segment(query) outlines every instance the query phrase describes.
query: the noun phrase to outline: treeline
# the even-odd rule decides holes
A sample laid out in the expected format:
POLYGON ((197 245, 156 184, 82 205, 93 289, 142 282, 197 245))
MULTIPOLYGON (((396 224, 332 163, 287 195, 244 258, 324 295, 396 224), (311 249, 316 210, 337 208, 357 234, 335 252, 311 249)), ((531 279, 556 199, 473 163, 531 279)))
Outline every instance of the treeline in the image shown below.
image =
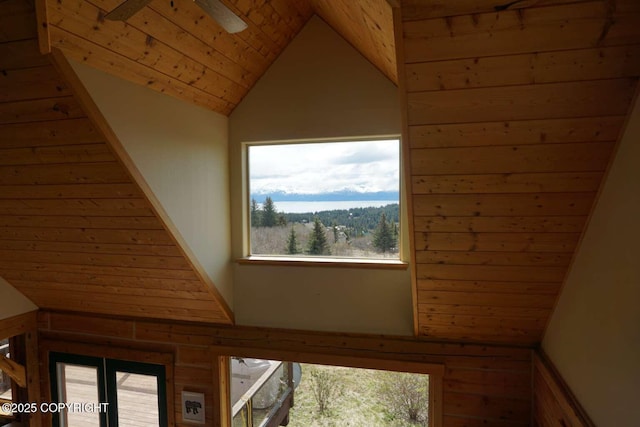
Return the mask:
MULTIPOLYGON (((267 197, 261 207, 253 198, 250 207, 252 252, 259 253, 263 250, 270 251, 265 246, 275 243, 284 249, 286 254, 331 255, 334 249, 339 251, 341 247, 347 247, 352 253, 355 249, 366 252, 371 249, 383 254, 397 252, 397 246, 399 230, 399 204, 391 204, 381 207, 372 207, 330 210, 311 213, 290 213, 278 212, 275 204, 271 198, 267 197), (290 227, 290 231, 286 239, 286 245, 278 235, 283 227, 290 227), (256 244, 256 238, 263 235, 268 229, 269 237, 260 244, 256 244), (332 237, 330 244, 328 236, 332 237)), ((282 252, 272 246, 271 251, 282 252)))
POLYGON ((376 207, 354 208, 346 210, 338 210, 322 211, 315 213, 281 213, 287 223, 312 223, 316 217, 326 226, 337 225, 343 225, 349 228, 367 232, 375 229, 380 221, 383 213, 389 223, 399 223, 399 204, 390 204, 382 207, 376 207))

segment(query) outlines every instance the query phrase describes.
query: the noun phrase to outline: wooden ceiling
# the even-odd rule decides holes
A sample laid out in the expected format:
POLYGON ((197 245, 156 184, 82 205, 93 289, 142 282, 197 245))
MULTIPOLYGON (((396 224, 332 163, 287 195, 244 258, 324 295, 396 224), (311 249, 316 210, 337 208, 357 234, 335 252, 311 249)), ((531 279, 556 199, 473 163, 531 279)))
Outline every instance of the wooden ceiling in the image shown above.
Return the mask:
POLYGON ((385 0, 275 0, 269 1, 223 0, 229 7, 248 24, 248 29, 236 34, 229 34, 191 0, 154 0, 126 22, 105 20, 103 16, 120 4, 122 0, 45 0, 48 25, 51 46, 58 48, 70 57, 130 81, 227 115, 231 112, 315 12, 321 16, 392 80, 396 82, 396 68, 391 7, 385 0))
MULTIPOLYGON (((453 340, 534 344, 540 341, 585 226, 623 125, 640 76, 640 3, 634 0, 523 0, 497 13, 498 0, 404 0, 398 18, 399 84, 404 96, 411 221, 416 330, 421 336, 453 340)), ((0 18, 0 174, 0 274, 43 308, 228 323, 229 313, 185 255, 154 203, 137 183, 113 141, 97 124, 100 119, 84 97, 73 96, 65 79, 52 69, 48 58, 37 53, 33 6, 28 0, 2 0, 0 18), (186 309, 194 300, 201 309, 186 309), (144 288, 145 298, 131 284, 144 288), (63 288, 70 298, 59 299, 63 288)), ((228 115, 313 14, 319 14, 386 75, 396 82, 392 13, 385 0, 234 0, 224 1, 250 25, 247 31, 230 36, 189 0, 154 0, 126 23, 105 21, 104 14, 114 8, 120 0, 45 0, 49 43, 73 58, 139 84, 228 115)))
POLYGON ((99 126, 101 117, 70 73, 63 76, 59 71, 71 71, 63 58, 58 58, 56 70, 51 62, 52 57, 39 54, 33 5, 22 0, 3 0, 0 6, 0 147, 0 275, 41 308, 142 317, 222 323, 232 323, 232 314, 213 286, 186 254, 152 199, 137 182, 131 166, 116 148, 117 141, 99 126))
POLYGON ((408 157, 413 218, 416 291, 416 329, 420 335, 436 338, 530 344, 539 342, 567 273, 634 96, 640 71, 640 4, 636 1, 524 1, 498 14, 494 9, 496 1, 429 2, 408 0, 402 6, 402 76, 407 115, 408 157))

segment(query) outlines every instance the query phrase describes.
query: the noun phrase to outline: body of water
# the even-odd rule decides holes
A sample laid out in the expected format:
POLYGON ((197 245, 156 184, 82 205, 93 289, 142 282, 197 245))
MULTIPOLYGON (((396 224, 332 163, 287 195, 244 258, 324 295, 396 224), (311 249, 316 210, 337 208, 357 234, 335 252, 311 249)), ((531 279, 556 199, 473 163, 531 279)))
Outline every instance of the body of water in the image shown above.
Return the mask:
POLYGON ((397 204, 398 200, 378 200, 374 201, 284 201, 280 202, 274 201, 275 207, 278 212, 291 213, 301 213, 326 211, 335 210, 344 210, 354 208, 379 207, 391 204, 397 204))

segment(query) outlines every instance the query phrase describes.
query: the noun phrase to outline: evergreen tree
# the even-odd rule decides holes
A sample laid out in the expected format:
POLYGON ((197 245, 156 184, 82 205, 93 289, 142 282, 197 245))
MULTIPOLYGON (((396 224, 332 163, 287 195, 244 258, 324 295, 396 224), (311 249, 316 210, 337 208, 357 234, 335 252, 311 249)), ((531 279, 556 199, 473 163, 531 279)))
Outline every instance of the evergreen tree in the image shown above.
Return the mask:
POLYGON ((330 252, 325 233, 324 228, 318 217, 314 218, 314 223, 313 230, 310 236, 308 243, 307 249, 307 253, 311 255, 330 255, 330 252))
POLYGON ((339 236, 339 232, 338 227, 336 221, 333 221, 332 224, 332 228, 334 239, 334 243, 338 243, 339 236))
POLYGON ((289 236, 287 240, 287 244, 286 253, 292 255, 300 253, 300 251, 298 247, 297 237, 293 226, 292 225, 291 230, 289 236))
POLYGON ((254 227, 259 227, 261 226, 260 217, 260 212, 258 208, 258 205, 255 199, 251 199, 250 214, 250 218, 251 226, 254 227))
POLYGON ((277 223, 277 213, 273 201, 271 197, 267 196, 264 203, 262 211, 261 220, 261 226, 266 227, 274 227, 277 223))
POLYGON ((396 243, 396 239, 393 232, 392 228, 386 219, 386 215, 382 213, 379 223, 374 233, 373 240, 373 244, 376 249, 380 252, 389 252, 395 247, 396 243))

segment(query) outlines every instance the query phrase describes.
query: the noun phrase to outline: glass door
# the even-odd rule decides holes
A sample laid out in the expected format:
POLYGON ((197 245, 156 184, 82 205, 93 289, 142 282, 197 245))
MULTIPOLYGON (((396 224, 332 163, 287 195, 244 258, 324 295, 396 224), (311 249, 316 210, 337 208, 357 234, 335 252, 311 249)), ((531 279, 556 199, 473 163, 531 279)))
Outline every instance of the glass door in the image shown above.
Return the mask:
POLYGON ((97 427, 106 426, 106 414, 102 411, 85 411, 80 408, 74 408, 73 404, 80 403, 86 403, 97 406, 101 402, 105 402, 104 373, 104 359, 57 353, 52 353, 50 361, 50 367, 52 381, 52 402, 71 404, 67 407, 61 406, 61 410, 53 414, 53 425, 64 427, 97 427))
POLYGON ((165 366, 158 365, 57 353, 50 353, 50 370, 52 389, 52 402, 57 402, 70 404, 68 408, 64 408, 53 416, 53 426, 58 427, 167 427, 166 388, 165 366))
POLYGON ((165 377, 164 366, 113 360, 107 360, 106 370, 107 374, 107 384, 110 418, 117 420, 116 427, 138 427, 142 425, 150 427, 163 427, 167 425, 165 377))

